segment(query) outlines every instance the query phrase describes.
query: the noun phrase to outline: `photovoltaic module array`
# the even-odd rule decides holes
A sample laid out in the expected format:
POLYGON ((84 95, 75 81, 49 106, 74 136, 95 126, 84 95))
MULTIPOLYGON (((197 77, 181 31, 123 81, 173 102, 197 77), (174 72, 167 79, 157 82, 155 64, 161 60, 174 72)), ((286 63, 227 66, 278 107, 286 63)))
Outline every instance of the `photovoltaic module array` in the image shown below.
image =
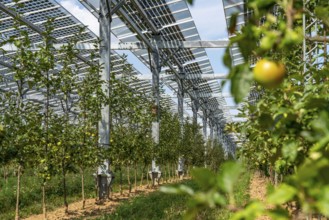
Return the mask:
MULTIPOLYGON (((162 41, 201 41, 200 37, 187 4, 185 0, 160 0, 156 1, 146 0, 134 0, 125 3, 112 17, 111 31, 122 43, 135 42, 153 43, 154 39, 154 30, 157 31, 158 38, 162 41)), ((11 0, 0 0, 0 43, 9 37, 18 35, 17 29, 13 28, 15 15, 19 14, 21 18, 20 30, 27 30, 30 38, 35 47, 43 43, 42 35, 48 18, 54 18, 53 26, 54 30, 52 35, 57 43, 66 43, 77 37, 80 43, 98 43, 98 33, 94 33, 87 27, 82 33, 78 32, 85 26, 55 0, 21 0, 18 4, 11 0)), ((160 76, 173 75, 173 68, 178 69, 178 64, 184 67, 186 78, 183 82, 185 93, 185 102, 192 107, 192 100, 196 100, 200 104, 199 115, 207 114, 219 121, 222 127, 232 119, 224 97, 220 95, 214 96, 210 94, 221 94, 222 90, 220 83, 217 79, 211 80, 201 79, 203 74, 214 74, 210 61, 204 48, 181 48, 161 49, 160 56, 164 61, 160 76)), ((4 80, 0 84, 0 89, 4 91, 18 89, 13 76, 13 58, 15 51, 9 49, 0 53, 0 72, 4 80)), ((78 76, 82 79, 87 70, 92 50, 79 50, 79 54, 75 59, 75 64, 80 66, 78 76)), ((242 1, 235 1, 223 0, 227 20, 230 16, 231 11, 241 10, 242 16, 238 19, 242 26, 244 14, 242 1)), ((132 79, 131 88, 144 90, 149 97, 152 93, 152 87, 150 81, 136 78, 132 79)), ((78 0, 98 19, 99 15, 99 0, 78 0)), ((30 89, 25 98, 36 102, 43 103, 45 90, 41 89, 30 89)), ((112 71, 119 75, 123 67, 122 59, 116 52, 112 50, 111 61, 113 66, 112 71)), ((145 49, 135 49, 131 51, 140 61, 149 67, 149 51, 145 49)), ((176 93, 178 89, 177 80, 173 78, 163 79, 162 82, 176 93)), ((54 96, 49 102, 56 111, 61 112, 60 104, 54 96)), ((163 101, 174 108, 176 104, 170 97, 164 95, 163 101)), ((239 62, 239 52, 232 51, 235 62, 239 62)), ((134 69, 132 75, 138 76, 142 74, 134 69)), ((112 0, 112 8, 119 2, 112 0)), ((72 96, 72 102, 79 96, 72 96)), ((56 58, 60 59, 61 54, 56 54, 56 58)), ((52 74, 56 74, 55 68, 52 74)))

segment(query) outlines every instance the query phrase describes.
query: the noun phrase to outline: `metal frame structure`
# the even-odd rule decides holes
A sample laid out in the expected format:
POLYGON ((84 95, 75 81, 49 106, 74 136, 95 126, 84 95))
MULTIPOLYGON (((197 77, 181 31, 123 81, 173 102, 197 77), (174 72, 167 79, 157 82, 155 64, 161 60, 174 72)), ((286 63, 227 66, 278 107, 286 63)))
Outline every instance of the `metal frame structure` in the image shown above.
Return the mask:
MULTIPOLYGON (((195 75, 196 71, 200 74, 207 73, 212 70, 204 50, 198 47, 222 47, 227 45, 227 41, 211 42, 201 42, 185 1, 140 1, 134 0, 128 5, 123 4, 117 11, 117 15, 112 17, 112 32, 121 42, 115 46, 115 49, 129 49, 146 65, 151 61, 151 66, 154 89, 153 88, 154 97, 157 97, 157 90, 160 73, 165 63, 167 67, 165 72, 168 71, 176 76, 176 82, 164 82, 178 94, 179 87, 177 81, 181 80, 179 70, 183 68, 188 76, 195 75), (187 39, 194 39, 190 43, 187 39), (198 69, 202 66, 206 66, 206 68, 198 69), (176 17, 176 13, 182 15, 176 17), (188 34, 184 34, 186 29, 188 34), (199 62, 197 58, 201 58, 199 62), (146 58, 151 56, 151 59, 146 58)), ((229 110, 224 107, 225 99, 221 97, 213 99, 194 97, 193 90, 201 85, 204 87, 211 86, 209 87, 200 89, 198 93, 204 94, 206 92, 210 93, 214 90, 221 90, 218 82, 210 83, 198 77, 192 77, 195 79, 189 80, 184 80, 183 86, 187 94, 193 99, 198 99, 199 104, 205 109, 209 108, 213 111, 218 110, 224 110, 228 116, 229 110)), ((99 6, 96 1, 79 0, 99 19, 99 6)), ((153 123, 153 136, 156 143, 158 142, 158 120, 153 123)), ((153 161, 152 166, 152 175, 157 172, 157 167, 153 161)), ((227 135, 226 142, 232 144, 231 138, 227 135)), ((112 0, 113 7, 118 4, 116 0, 112 0)), ((157 98, 155 98, 155 108, 158 109, 157 98)), ((207 118, 207 114, 203 114, 203 118, 207 118)))
MULTIPOLYGON (((316 68, 322 68, 322 64, 326 62, 326 60, 320 60, 319 55, 322 53, 327 53, 327 43, 329 39, 327 39, 327 33, 323 30, 324 24, 318 20, 309 8, 312 7, 309 0, 304 0, 304 9, 309 12, 303 14, 303 32, 304 36, 303 43, 303 49, 304 73, 307 73, 309 66, 313 66, 316 65, 316 68)), ((308 75, 305 77, 308 79, 308 75)))
MULTIPOLYGON (((237 20, 237 24, 236 31, 239 31, 247 21, 247 19, 251 12, 247 9, 246 4, 247 0, 223 0, 223 5, 224 11, 227 27, 229 26, 231 17, 233 14, 238 13, 237 20)), ((236 144, 236 140, 242 138, 237 134, 231 134, 231 139, 227 140, 223 135, 224 132, 220 129, 218 131, 220 137, 224 139, 223 144, 224 142, 224 148, 226 149, 225 153, 229 152, 232 156, 233 155, 234 157, 237 144, 236 144), (231 144, 231 142, 234 142, 235 144, 231 144)), ((232 65, 236 66, 237 65, 242 64, 244 61, 243 57, 241 53, 237 47, 231 47, 230 50, 230 54, 232 58, 232 65)), ((248 97, 248 101, 252 99, 253 100, 255 96, 259 95, 252 90, 251 91, 248 97)), ((229 38, 233 37, 235 35, 233 34, 229 34, 229 38)))
MULTIPOLYGON (((152 128, 152 133, 155 143, 159 143, 160 101, 159 85, 161 81, 178 95, 178 109, 181 125, 183 125, 184 101, 187 105, 192 107, 194 122, 197 122, 198 113, 203 119, 203 131, 205 139, 207 139, 207 128, 209 124, 212 138, 215 129, 219 141, 223 143, 227 153, 234 154, 235 144, 232 137, 224 132, 225 123, 231 122, 231 116, 224 97, 221 93, 221 87, 219 81, 223 76, 214 75, 212 68, 204 48, 219 48, 227 46, 227 41, 201 41, 185 0, 170 0, 148 1, 131 0, 129 5, 125 0, 79 0, 100 22, 100 61, 105 67, 102 73, 102 79, 107 80, 111 71, 120 71, 120 65, 110 68, 110 61, 114 62, 122 60, 120 56, 111 50, 116 49, 130 49, 146 66, 150 66, 152 74, 152 83, 141 78, 136 82, 132 83, 131 87, 137 89, 141 88, 150 92, 149 97, 153 98, 156 114, 152 128), (111 32, 121 41, 116 45, 110 45, 111 32)), ((75 36, 84 25, 67 11, 55 0, 25 0, 23 7, 18 7, 13 0, 0 0, 0 6, 1 36, 6 37, 15 36, 19 33, 12 28, 14 17, 19 18, 22 24, 20 28, 27 31, 35 48, 43 42, 42 35, 48 17, 54 17, 54 43, 57 47, 68 42, 74 37, 79 38, 79 53, 76 57, 76 62, 82 70, 79 76, 83 77, 84 71, 90 63, 91 51, 95 49, 90 45, 98 42, 96 34, 87 29, 78 36, 75 36)), ((6 45, 1 48, 6 51, 0 57, 0 73, 6 81, 0 85, 1 91, 16 90, 12 71, 13 65, 11 60, 16 51, 12 45, 6 45)), ((110 115, 110 110, 108 106, 102 106, 102 119, 99 124, 100 144, 105 147, 109 147, 110 133, 109 121, 110 115)), ((104 165, 99 168, 98 172, 100 192, 99 197, 104 199, 108 193, 107 189, 111 178, 108 161, 104 161, 104 165)), ((32 89, 28 93, 27 99, 40 103, 45 104, 45 91, 32 89)), ((52 97, 49 102, 53 108, 58 108, 58 113, 62 112, 57 97, 52 97)), ((151 173, 154 178, 161 173, 153 160, 151 173)), ((168 96, 167 103, 173 106, 174 102, 168 96)), ((104 84, 103 89, 108 92, 108 85, 104 84)), ((72 102, 79 96, 72 96, 72 102)), ((138 71, 134 70, 134 74, 139 75, 138 71)), ((177 170, 182 171, 181 165, 177 170)))
MULTIPOLYGON (((322 53, 327 53, 328 49, 327 41, 329 43, 329 38, 327 38, 327 33, 323 31, 323 23, 318 21, 316 17, 313 13, 311 8, 312 6, 311 1, 307 0, 303 0, 304 10, 308 12, 303 14, 303 45, 302 49, 304 66, 303 70, 306 75, 306 80, 308 80, 309 76, 307 72, 310 66, 316 65, 317 68, 321 68, 323 64, 327 60, 320 60, 319 55, 322 53)), ((223 0, 226 21, 228 26, 232 13, 238 13, 237 24, 237 31, 247 22, 248 17, 252 12, 247 9, 246 4, 248 0, 223 0)), ((238 48, 231 48, 230 51, 233 61, 233 65, 237 65, 244 61, 240 53, 238 48)), ((255 105, 257 101, 261 96, 261 92, 255 92, 252 88, 248 97, 248 101, 251 105, 255 105)), ((244 138, 239 135, 239 142, 244 138)), ((252 66, 255 62, 255 60, 252 60, 252 66)))

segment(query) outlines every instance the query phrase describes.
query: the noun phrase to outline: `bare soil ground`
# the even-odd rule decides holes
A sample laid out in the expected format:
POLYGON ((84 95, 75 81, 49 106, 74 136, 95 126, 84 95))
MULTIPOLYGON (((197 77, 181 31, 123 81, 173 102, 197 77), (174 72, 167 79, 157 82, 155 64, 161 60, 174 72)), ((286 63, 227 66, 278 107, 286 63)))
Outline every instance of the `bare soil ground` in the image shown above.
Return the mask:
MULTIPOLYGON (((251 199, 256 199, 261 201, 265 201, 266 193, 266 188, 269 182, 270 182, 269 179, 263 176, 258 172, 255 172, 252 176, 252 177, 250 182, 249 193, 251 199)), ((271 218, 267 216, 262 216, 257 219, 259 220, 271 220, 271 218)))
MULTIPOLYGON (((131 193, 125 192, 121 195, 118 193, 112 193, 110 201, 107 201, 102 204, 96 204, 96 200, 94 198, 90 199, 86 199, 85 208, 86 209, 82 209, 82 201, 80 201, 69 204, 69 213, 67 214, 64 213, 65 208, 61 207, 53 211, 47 213, 47 220, 67 220, 80 218, 83 219, 94 219, 113 212, 118 205, 122 202, 133 198, 134 197, 142 194, 144 195, 155 191, 159 189, 159 186, 155 186, 154 188, 143 185, 145 186, 138 186, 136 192, 133 188, 131 193)), ((32 215, 24 220, 45 220, 43 214, 36 215, 32 215)))
MULTIPOLYGON (((251 199, 255 199, 266 202, 265 201, 266 193, 266 188, 267 186, 270 182, 269 178, 265 178, 267 177, 261 175, 259 172, 255 172, 252 177, 251 180, 250 184, 249 193, 251 199)), ((309 216, 309 218, 299 210, 296 208, 296 204, 292 204, 292 207, 287 207, 287 205, 282 206, 288 208, 292 220, 302 220, 311 219, 313 220, 324 219, 326 218, 321 218, 316 215, 309 216)), ((271 220, 271 218, 267 216, 262 216, 257 219, 258 220, 271 220)), ((272 207, 266 207, 269 209, 272 207)))

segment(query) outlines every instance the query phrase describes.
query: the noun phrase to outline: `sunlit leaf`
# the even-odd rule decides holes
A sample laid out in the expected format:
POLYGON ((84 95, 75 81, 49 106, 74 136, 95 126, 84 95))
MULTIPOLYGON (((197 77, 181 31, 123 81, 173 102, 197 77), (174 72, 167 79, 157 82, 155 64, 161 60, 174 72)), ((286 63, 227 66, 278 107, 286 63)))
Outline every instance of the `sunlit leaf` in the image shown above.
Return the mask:
POLYGON ((267 201, 271 204, 275 204, 280 205, 285 203, 293 199, 296 195, 298 191, 297 190, 297 189, 289 185, 282 183, 284 184, 281 184, 268 196, 267 201))

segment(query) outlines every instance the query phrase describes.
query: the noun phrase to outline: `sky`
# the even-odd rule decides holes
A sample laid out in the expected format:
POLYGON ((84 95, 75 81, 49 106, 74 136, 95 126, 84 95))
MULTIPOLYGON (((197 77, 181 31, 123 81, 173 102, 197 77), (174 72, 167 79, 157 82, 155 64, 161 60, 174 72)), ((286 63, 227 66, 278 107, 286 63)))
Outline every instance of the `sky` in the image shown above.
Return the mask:
MULTIPOLYGON (((191 14, 198 30, 201 40, 216 40, 227 39, 226 21, 225 20, 222 0, 195 0, 193 6, 189 6, 191 14)), ((99 31, 99 24, 96 18, 85 8, 80 4, 78 0, 56 0, 65 8, 90 29, 98 35, 99 31)), ((224 74, 229 72, 223 64, 222 59, 225 49, 206 49, 209 58, 215 74, 224 74)), ((128 62, 132 63, 137 70, 144 74, 150 74, 150 70, 146 67, 129 51, 116 51, 121 54, 128 54, 128 62)), ((232 98, 226 98, 227 104, 230 106, 235 105, 232 98)), ((223 89, 223 93, 229 93, 229 85, 226 85, 223 89)), ((112 42, 117 42, 118 40, 112 35, 112 42)), ((233 115, 238 113, 234 110, 230 110, 233 115)), ((172 91, 166 90, 167 94, 172 94, 172 91)))

